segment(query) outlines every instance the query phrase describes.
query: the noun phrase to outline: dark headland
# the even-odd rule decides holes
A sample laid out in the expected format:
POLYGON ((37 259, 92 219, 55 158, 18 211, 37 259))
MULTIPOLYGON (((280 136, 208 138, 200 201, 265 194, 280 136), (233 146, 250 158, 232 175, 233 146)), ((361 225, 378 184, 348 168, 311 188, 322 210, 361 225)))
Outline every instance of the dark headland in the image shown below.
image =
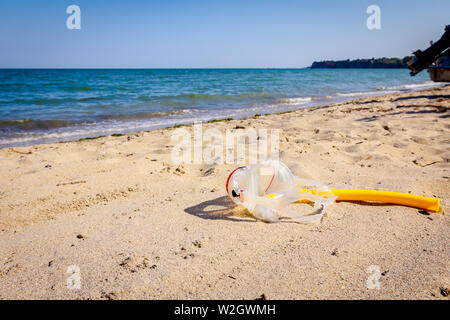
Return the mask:
POLYGON ((407 61, 413 58, 410 56, 402 58, 379 58, 348 60, 340 60, 314 61, 310 67, 311 68, 407 68, 407 61))

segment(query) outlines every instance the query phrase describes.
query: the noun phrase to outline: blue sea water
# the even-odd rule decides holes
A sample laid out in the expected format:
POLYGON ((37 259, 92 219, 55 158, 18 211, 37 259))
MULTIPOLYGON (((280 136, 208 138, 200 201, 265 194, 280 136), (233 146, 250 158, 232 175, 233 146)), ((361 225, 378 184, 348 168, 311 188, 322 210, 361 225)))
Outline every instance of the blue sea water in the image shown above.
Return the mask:
POLYGON ((424 72, 412 78, 406 69, 306 69, 79 69, 75 70, 69 69, 6 69, 0 70, 0 147, 71 140, 115 133, 124 133, 221 118, 240 118, 257 114, 273 113, 306 107, 324 105, 329 103, 363 96, 384 94, 431 87, 437 85, 429 81, 428 75, 424 72))

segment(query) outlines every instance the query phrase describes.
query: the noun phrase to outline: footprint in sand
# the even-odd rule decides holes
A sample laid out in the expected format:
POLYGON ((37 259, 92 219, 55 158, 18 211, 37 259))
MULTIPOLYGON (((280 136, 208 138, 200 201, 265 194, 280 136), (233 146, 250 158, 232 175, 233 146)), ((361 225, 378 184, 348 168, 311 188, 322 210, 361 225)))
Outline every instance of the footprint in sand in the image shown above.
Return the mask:
POLYGON ((348 146, 344 148, 344 151, 350 153, 355 153, 360 151, 360 146, 358 145, 350 145, 352 146, 348 146))

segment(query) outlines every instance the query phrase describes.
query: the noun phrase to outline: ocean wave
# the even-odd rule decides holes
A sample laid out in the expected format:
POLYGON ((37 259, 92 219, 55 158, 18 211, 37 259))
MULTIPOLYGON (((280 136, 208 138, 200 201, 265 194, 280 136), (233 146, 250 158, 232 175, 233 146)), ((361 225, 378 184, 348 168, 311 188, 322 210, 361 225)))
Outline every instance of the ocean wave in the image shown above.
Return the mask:
POLYGON ((102 119, 109 120, 132 120, 145 119, 158 118, 176 115, 192 113, 199 111, 199 109, 182 109, 178 110, 163 112, 145 112, 133 114, 109 114, 101 116, 102 119))
POLYGON ((61 89, 71 91, 89 91, 93 90, 93 88, 85 86, 58 86, 58 89, 61 89))
POLYGON ((251 93, 233 94, 209 94, 189 93, 185 93, 176 95, 164 96, 139 96, 137 100, 146 101, 159 102, 164 105, 169 104, 176 104, 183 100, 194 101, 196 102, 204 100, 205 101, 219 101, 230 100, 235 101, 248 99, 252 99, 269 98, 274 96, 270 94, 265 92, 258 92, 254 93, 250 92, 251 93))
POLYGON ((56 98, 34 99, 15 99, 8 104, 36 105, 40 105, 44 106, 49 105, 59 105, 65 103, 71 103, 97 101, 101 101, 109 99, 106 97, 102 97, 97 96, 93 97, 73 98, 56 98))
POLYGON ((22 130, 48 129, 67 127, 76 123, 72 121, 62 120, 35 120, 26 118, 28 119, 4 120, 0 120, 0 129, 12 128, 22 130))
POLYGON ((439 83, 431 81, 425 81, 425 82, 413 84, 407 84, 396 86, 385 87, 377 88, 377 90, 394 90, 411 89, 409 90, 425 89, 435 87, 439 87, 443 85, 443 83, 439 83))
POLYGON ((171 118, 171 117, 154 118, 150 121, 135 120, 133 121, 114 121, 110 120, 92 123, 85 123, 65 128, 65 130, 61 130, 48 132, 38 132, 34 131, 24 132, 16 132, 11 134, 0 136, 0 147, 27 145, 39 143, 50 143, 58 141, 72 141, 81 138, 103 136, 118 133, 126 133, 172 126, 176 124, 187 124, 197 122, 203 122, 218 118, 211 115, 203 115, 188 117, 171 118))
POLYGON ((411 84, 407 84, 396 86, 392 86, 382 87, 376 88, 376 91, 368 91, 352 92, 336 93, 337 96, 346 97, 366 96, 375 95, 382 95, 396 93, 404 91, 410 91, 414 90, 427 89, 444 85, 442 83, 438 83, 431 81, 424 81, 426 82, 411 84))
POLYGON ((276 103, 288 105, 302 105, 312 101, 312 98, 310 97, 295 97, 293 98, 284 98, 276 100, 276 103))
POLYGON ((385 90, 387 91, 383 91, 379 90, 381 91, 375 91, 359 92, 341 93, 336 93, 337 96, 347 97, 366 96, 375 95, 379 95, 386 94, 395 93, 395 91, 391 91, 385 90))
POLYGON ((121 121, 134 120, 139 120, 159 118, 190 114, 200 111, 199 109, 182 109, 166 112, 145 112, 133 114, 108 114, 100 116, 97 121, 93 120, 89 121, 84 120, 76 121, 72 121, 56 119, 46 119, 48 120, 25 118, 27 119, 0 120, 0 130, 4 131, 8 129, 27 130, 54 129, 58 128, 71 127, 79 125, 87 125, 109 120, 121 121))

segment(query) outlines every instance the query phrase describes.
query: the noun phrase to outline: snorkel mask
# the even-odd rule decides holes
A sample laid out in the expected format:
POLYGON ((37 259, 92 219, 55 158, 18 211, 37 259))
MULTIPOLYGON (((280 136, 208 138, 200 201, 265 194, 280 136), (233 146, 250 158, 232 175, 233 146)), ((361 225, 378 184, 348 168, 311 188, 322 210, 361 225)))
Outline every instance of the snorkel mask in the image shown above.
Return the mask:
POLYGON ((276 222, 283 217, 289 218, 300 223, 308 223, 319 222, 325 214, 327 208, 337 197, 333 195, 328 187, 319 181, 305 179, 301 179, 293 175, 289 168, 281 162, 273 160, 268 160, 259 164, 237 168, 229 175, 226 185, 227 192, 233 202, 237 205, 241 205, 248 209, 251 214, 257 218, 269 222, 276 222), (296 202, 307 203, 313 205, 313 212, 302 214, 292 209, 290 205, 296 202))

